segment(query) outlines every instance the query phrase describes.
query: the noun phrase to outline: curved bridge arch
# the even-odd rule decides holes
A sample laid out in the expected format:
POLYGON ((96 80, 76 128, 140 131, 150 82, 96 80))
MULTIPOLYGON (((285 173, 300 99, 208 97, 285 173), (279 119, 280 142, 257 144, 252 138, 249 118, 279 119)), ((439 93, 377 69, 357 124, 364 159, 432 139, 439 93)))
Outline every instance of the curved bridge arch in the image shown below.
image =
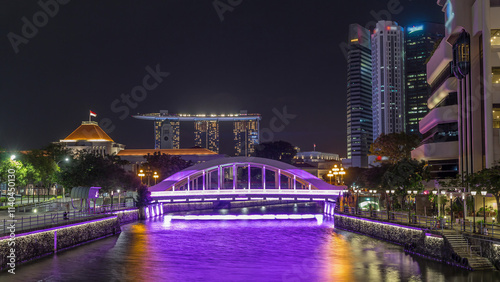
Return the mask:
POLYGON ((176 173, 156 185, 149 188, 152 193, 152 197, 158 199, 172 199, 180 196, 225 195, 236 195, 240 196, 257 195, 263 195, 276 196, 293 194, 294 195, 322 195, 337 196, 346 186, 335 186, 327 183, 311 174, 293 166, 282 162, 263 158, 251 157, 228 157, 197 164, 176 173))

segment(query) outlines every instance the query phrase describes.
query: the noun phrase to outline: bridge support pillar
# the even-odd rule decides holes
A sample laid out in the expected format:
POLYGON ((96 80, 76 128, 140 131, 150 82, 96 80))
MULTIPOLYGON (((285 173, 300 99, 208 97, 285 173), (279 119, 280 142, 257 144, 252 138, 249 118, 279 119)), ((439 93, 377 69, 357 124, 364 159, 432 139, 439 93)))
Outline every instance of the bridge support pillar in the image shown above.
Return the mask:
POLYGON ((328 215, 333 216, 334 214, 334 212, 336 204, 337 203, 333 202, 325 201, 324 213, 328 215))

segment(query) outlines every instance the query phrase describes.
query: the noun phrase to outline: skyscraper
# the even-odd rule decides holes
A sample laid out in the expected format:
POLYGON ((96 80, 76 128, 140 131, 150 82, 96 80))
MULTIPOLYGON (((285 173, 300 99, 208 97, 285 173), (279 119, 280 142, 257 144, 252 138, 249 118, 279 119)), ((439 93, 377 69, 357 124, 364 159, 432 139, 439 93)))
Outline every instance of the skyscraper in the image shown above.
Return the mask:
POLYGON ((179 149, 180 145, 180 128, 179 121, 165 120, 159 120, 154 122, 155 130, 155 149, 179 149))
POLYGON ((216 120, 205 120, 201 121, 195 121, 194 126, 195 124, 195 146, 205 148, 218 153, 219 151, 219 122, 216 120))
POLYGON ((347 78, 347 158, 351 160, 351 166, 356 167, 368 167, 368 158, 369 146, 373 141, 372 102, 372 91, 371 78, 372 70, 371 55, 370 34, 369 30, 357 24, 351 24, 349 27, 347 59, 347 65, 348 69, 347 78))
POLYGON ((255 145, 259 144, 259 120, 247 120, 243 121, 234 121, 233 131, 235 144, 235 156, 252 156, 255 151, 255 145))
POLYGON ((379 135, 384 134, 397 133, 405 131, 405 126, 404 63, 404 31, 396 22, 388 21, 379 21, 371 36, 372 56, 372 100, 373 122, 373 139, 375 140, 379 135))
POLYGON ((422 23, 420 24, 408 26, 405 30, 405 69, 406 83, 405 87, 406 103, 406 132, 409 134, 416 134, 420 135, 419 128, 419 121, 428 113, 427 100, 430 96, 430 87, 427 81, 427 70, 425 64, 432 52, 436 46, 444 36, 444 24, 422 23))
POLYGON ((132 116, 137 119, 152 121, 154 122, 155 149, 177 149, 181 148, 180 135, 180 126, 181 122, 194 122, 194 140, 195 146, 206 148, 215 152, 219 153, 219 128, 219 122, 233 122, 234 152, 223 152, 228 155, 245 156, 249 156, 254 153, 255 147, 259 142, 260 133, 259 128, 261 117, 259 114, 249 114, 246 110, 242 110, 239 114, 209 114, 198 114, 194 115, 188 114, 169 114, 167 110, 163 110, 158 113, 139 114, 132 116))

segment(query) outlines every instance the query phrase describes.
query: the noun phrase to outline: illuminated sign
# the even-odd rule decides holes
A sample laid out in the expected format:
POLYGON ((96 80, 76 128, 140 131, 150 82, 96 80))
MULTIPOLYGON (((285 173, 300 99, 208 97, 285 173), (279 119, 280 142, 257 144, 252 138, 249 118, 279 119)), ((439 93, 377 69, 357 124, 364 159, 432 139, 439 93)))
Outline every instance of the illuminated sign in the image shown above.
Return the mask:
POLYGON ((425 28, 423 27, 425 26, 422 25, 418 26, 408 27, 408 33, 410 34, 417 31, 421 31, 425 28))

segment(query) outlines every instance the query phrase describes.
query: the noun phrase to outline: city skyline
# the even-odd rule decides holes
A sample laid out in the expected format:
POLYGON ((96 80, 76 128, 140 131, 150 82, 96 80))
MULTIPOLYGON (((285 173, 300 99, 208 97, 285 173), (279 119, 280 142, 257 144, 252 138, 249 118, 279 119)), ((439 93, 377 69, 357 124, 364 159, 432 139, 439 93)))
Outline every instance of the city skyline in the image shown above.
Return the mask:
MULTIPOLYGON (((85 118, 89 108, 98 113, 97 122, 106 119, 107 126, 101 126, 114 139, 132 148, 149 148, 151 144, 151 130, 129 117, 139 112, 154 112, 167 107, 173 112, 210 113, 232 112, 242 109, 262 114, 261 128, 271 129, 270 121, 283 113, 296 116, 285 124, 278 124, 271 139, 288 141, 305 151, 312 150, 313 144, 317 144, 317 150, 346 156, 345 90, 346 62, 341 46, 345 39, 348 25, 355 22, 365 25, 388 14, 388 1, 372 1, 359 9, 359 1, 341 5, 320 0, 307 7, 282 1, 273 3, 255 1, 242 3, 231 12, 226 12, 222 22, 211 3, 200 3, 152 2, 149 7, 131 3, 120 6, 117 14, 114 3, 103 3, 94 11, 94 5, 76 2, 60 5, 58 12, 46 25, 39 27, 35 36, 19 46, 17 54, 6 36, 0 44, 4 82, 0 90, 7 109, 1 113, 2 120, 16 120, 16 123, 1 123, 0 146, 8 151, 38 148, 62 138, 85 118), (143 86, 144 80, 149 74, 147 94, 124 102, 121 94, 129 96, 136 86, 143 86), (149 17, 125 17, 137 10, 141 11, 149 17), (342 11, 356 8, 360 12, 348 17, 342 11), (93 14, 87 24, 81 25, 87 18, 80 15, 93 14), (19 131, 19 127, 31 129, 19 131), (138 132, 132 136, 129 131, 138 132)), ((421 3, 400 0, 403 10, 389 16, 402 26, 422 21, 442 22, 441 10, 431 0, 421 3)), ((22 35, 23 17, 31 21, 35 13, 42 8, 37 4, 18 3, 13 1, 8 3, 2 18, 6 33, 11 32, 22 35)))

